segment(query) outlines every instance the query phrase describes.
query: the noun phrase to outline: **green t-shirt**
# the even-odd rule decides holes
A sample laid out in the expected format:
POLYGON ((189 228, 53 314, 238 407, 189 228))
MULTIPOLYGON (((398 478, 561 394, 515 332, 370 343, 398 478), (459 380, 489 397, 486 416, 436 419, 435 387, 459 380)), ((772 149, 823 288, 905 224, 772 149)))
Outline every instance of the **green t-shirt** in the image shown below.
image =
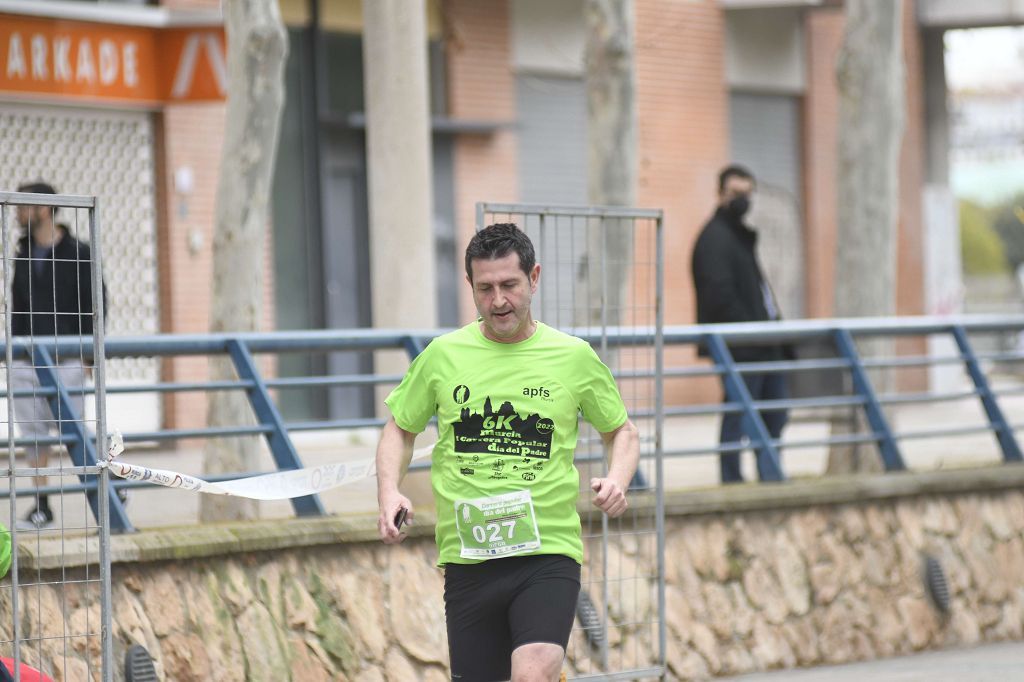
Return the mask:
POLYGON ((431 476, 437 511, 436 538, 440 563, 470 563, 515 555, 564 554, 582 563, 581 525, 576 509, 580 477, 573 463, 580 414, 600 432, 611 432, 625 423, 628 415, 611 373, 586 342, 541 324, 527 340, 509 345, 486 339, 478 321, 434 340, 413 362, 403 380, 386 400, 399 428, 419 434, 436 413, 440 438, 433 452, 431 476))
POLYGON ((0 522, 0 578, 4 577, 9 570, 12 560, 12 548, 10 531, 0 522))

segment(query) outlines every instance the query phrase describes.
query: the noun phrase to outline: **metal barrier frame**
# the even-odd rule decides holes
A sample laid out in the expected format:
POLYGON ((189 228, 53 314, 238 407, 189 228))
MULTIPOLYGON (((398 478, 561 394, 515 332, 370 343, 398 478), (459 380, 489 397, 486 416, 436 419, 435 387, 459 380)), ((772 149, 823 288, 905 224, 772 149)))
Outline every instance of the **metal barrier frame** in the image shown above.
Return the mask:
MULTIPOLYGON (((611 225, 621 230, 621 222, 632 223, 628 237, 634 244, 637 238, 637 223, 653 224, 653 261, 645 264, 653 271, 653 286, 649 303, 654 310, 653 327, 643 328, 614 327, 608 323, 609 281, 603 274, 610 259, 607 243, 600 245, 596 283, 588 273, 580 287, 589 293, 594 283, 600 293, 600 326, 581 331, 572 319, 565 330, 588 341, 602 358, 608 358, 611 349, 644 346, 653 350, 653 370, 640 372, 612 372, 616 379, 630 377, 652 379, 653 412, 645 415, 647 419, 653 418, 653 450, 648 457, 655 459, 654 486, 650 486, 639 466, 629 485, 630 490, 645 489, 653 491, 655 500, 653 531, 657 569, 657 658, 640 669, 608 670, 609 587, 608 544, 610 525, 608 515, 600 514, 602 592, 600 625, 595 627, 584 626, 582 630, 600 630, 599 656, 601 672, 576 674, 573 680, 626 680, 656 677, 662 680, 667 672, 667 654, 663 459, 661 455, 663 448, 664 300, 664 214, 663 210, 613 206, 577 206, 480 202, 476 206, 476 229, 480 230, 504 217, 529 235, 537 221, 534 246, 542 263, 550 256, 557 264, 560 251, 558 246, 545 254, 545 237, 558 236, 568 220, 570 242, 578 220, 593 225, 603 243, 608 237, 611 225), (625 338, 638 333, 638 338, 625 338)), ((582 435, 577 439, 576 463, 595 463, 604 459, 604 453, 580 456, 579 448, 591 446, 590 440, 582 435)), ((543 305, 534 307, 533 314, 544 319, 543 305)), ((555 326, 560 325, 561 317, 556 314, 555 326)), ((571 245, 570 256, 579 255, 571 245)), ((575 281, 568 289, 576 293, 575 281)), ((636 410, 630 410, 630 417, 636 417, 636 410)), ((555 291, 558 296, 558 281, 556 275, 555 291)), ((639 265, 634 259, 630 267, 639 265)))
POLYGON ((127 531, 131 529, 123 506, 110 483, 110 471, 97 465, 96 452, 106 444, 104 321, 102 262, 102 243, 97 198, 93 196, 0 192, 0 238, 3 250, 5 305, 10 306, 12 283, 7 278, 9 265, 13 260, 10 250, 8 207, 14 205, 87 210, 91 261, 93 334, 86 344, 83 337, 69 337, 80 342, 69 350, 80 350, 87 344, 94 361, 94 388, 96 416, 94 438, 90 439, 82 423, 82 415, 76 414, 68 393, 60 383, 53 369, 55 352, 31 339, 12 339, 12 314, 8 306, 4 311, 4 341, 2 349, 6 370, 8 406, 8 477, 11 482, 8 492, 11 521, 12 559, 11 563, 14 678, 21 680, 21 621, 19 610, 18 532, 16 522, 16 493, 12 494, 16 477, 76 473, 83 483, 91 509, 98 523, 99 539, 100 663, 102 680, 113 680, 112 647, 112 594, 110 556, 111 513, 116 513, 127 531), (42 389, 37 393, 45 396, 53 413, 71 417, 59 421, 61 435, 57 442, 65 442, 78 471, 66 469, 14 468, 15 422, 11 386, 11 365, 14 357, 31 358, 42 389), (87 482, 88 475, 96 478, 94 482, 87 482))

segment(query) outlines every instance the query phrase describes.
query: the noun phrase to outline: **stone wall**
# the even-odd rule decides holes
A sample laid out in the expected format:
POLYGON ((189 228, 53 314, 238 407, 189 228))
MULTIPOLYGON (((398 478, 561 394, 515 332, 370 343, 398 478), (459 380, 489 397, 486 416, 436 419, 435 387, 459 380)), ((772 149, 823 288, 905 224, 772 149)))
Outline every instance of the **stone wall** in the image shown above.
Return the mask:
POLYGON ((667 619, 672 643, 668 663, 679 677, 693 678, 777 668, 866 660, 934 649, 1024 637, 1024 492, 925 497, 886 503, 848 504, 783 512, 747 513, 673 522, 667 546, 667 619), (941 614, 929 601, 922 578, 924 554, 938 558, 947 575, 952 601, 948 615, 941 614))
MULTIPOLYGON (((1008 466, 986 470, 896 475, 727 489, 667 497, 666 587, 669 679, 696 679, 768 669, 845 662, 1004 639, 1024 639, 1024 467, 1008 466), (922 554, 939 558, 949 579, 952 607, 945 616, 929 603, 922 581, 922 554)), ((284 521, 115 536, 113 581, 115 661, 131 643, 141 643, 153 653, 164 680, 448 680, 441 572, 435 568, 430 523, 419 523, 416 534, 398 549, 374 543, 373 519, 363 517, 284 521)), ((19 555, 25 574, 42 575, 56 584, 21 589, 23 637, 45 638, 21 649, 26 660, 51 672, 56 680, 88 680, 87 656, 97 657, 98 638, 64 638, 100 622, 98 607, 87 600, 67 565, 92 547, 65 539, 59 549, 28 542, 19 555)), ((610 641, 619 666, 643 667, 653 662, 654 632, 615 621, 656 618, 656 582, 648 581, 644 589, 614 592, 610 641)), ((641 574, 652 562, 638 545, 614 545, 615 564, 641 574)), ((567 668, 570 675, 584 668, 582 635, 576 631, 567 668)), ((10 613, 10 591, 0 589, 0 607, 10 613)), ((10 619, 0 620, 0 639, 10 639, 10 619)))

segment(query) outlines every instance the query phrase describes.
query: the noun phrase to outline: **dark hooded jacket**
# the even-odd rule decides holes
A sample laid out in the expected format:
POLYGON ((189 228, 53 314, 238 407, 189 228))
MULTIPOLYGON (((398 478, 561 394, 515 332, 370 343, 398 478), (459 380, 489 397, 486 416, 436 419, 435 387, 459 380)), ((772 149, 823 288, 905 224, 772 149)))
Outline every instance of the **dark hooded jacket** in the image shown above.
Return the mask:
POLYGON ((12 288, 12 334, 18 336, 93 335, 92 262, 90 247, 72 236, 64 225, 57 225, 64 234, 51 252, 47 252, 38 271, 35 263, 31 262, 33 242, 30 234, 20 239, 17 247, 12 288))
MULTIPOLYGON (((697 322, 701 324, 767 321, 771 319, 765 301, 765 288, 774 297, 760 267, 756 252, 757 233, 732 216, 720 206, 714 215, 703 228, 695 245, 692 256, 692 270, 697 302, 697 322)), ((741 362, 779 361, 793 356, 791 350, 784 345, 730 346, 734 359, 741 362)), ((702 347, 699 354, 707 356, 707 349, 702 347)))

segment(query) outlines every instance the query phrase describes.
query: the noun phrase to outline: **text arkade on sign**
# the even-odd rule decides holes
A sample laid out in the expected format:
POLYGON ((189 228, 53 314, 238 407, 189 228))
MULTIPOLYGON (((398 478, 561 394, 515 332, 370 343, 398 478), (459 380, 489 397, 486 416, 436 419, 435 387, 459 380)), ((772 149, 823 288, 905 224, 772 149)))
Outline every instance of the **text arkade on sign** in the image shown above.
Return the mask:
POLYGON ((32 34, 26 39, 17 31, 10 35, 7 48, 6 73, 7 78, 93 85, 113 85, 119 81, 124 87, 133 88, 139 86, 139 48, 136 41, 128 40, 119 43, 110 39, 102 39, 95 43, 90 38, 82 37, 76 41, 70 36, 32 34))

